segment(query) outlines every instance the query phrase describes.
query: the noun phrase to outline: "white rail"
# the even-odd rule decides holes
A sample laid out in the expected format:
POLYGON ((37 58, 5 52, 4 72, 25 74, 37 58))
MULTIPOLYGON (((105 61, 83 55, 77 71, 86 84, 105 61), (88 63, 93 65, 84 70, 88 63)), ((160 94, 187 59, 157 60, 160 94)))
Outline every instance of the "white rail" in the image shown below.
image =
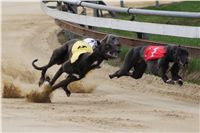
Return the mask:
POLYGON ((147 33, 154 34, 165 35, 181 37, 194 38, 200 38, 200 27, 190 26, 186 26, 172 25, 162 24, 148 23, 142 22, 128 21, 116 19, 106 18, 100 18, 75 14, 70 13, 61 11, 56 9, 53 9, 48 7, 42 2, 41 1, 41 6, 44 12, 48 15, 54 18, 67 21, 70 22, 84 25, 88 25, 96 27, 100 27, 107 28, 122 30, 137 32, 147 33))

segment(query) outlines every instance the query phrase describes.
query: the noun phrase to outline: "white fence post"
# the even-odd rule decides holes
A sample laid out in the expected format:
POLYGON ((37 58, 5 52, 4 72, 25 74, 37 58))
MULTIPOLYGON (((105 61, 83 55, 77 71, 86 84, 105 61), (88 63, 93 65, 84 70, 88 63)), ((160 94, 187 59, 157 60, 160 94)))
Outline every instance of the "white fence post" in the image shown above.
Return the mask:
POLYGON ((120 0, 120 7, 124 7, 124 1, 122 0, 120 0))

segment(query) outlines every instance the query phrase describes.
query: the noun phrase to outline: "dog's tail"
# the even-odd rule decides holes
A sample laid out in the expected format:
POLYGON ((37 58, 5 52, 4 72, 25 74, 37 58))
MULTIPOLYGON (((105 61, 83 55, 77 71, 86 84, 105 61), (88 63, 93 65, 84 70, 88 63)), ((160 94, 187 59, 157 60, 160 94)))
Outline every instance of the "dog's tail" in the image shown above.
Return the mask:
POLYGON ((35 69, 39 70, 43 70, 45 67, 46 66, 40 67, 36 66, 35 63, 36 61, 37 63, 38 59, 34 59, 36 60, 33 60, 32 65, 35 69))

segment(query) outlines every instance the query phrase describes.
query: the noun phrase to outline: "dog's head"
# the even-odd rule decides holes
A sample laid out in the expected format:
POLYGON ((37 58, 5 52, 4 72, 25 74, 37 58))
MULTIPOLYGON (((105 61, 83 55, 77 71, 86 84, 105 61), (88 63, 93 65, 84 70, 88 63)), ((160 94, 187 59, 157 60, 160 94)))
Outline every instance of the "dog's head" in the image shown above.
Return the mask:
POLYGON ((107 59, 111 59, 118 58, 120 51, 121 45, 117 36, 109 34, 107 35, 100 41, 101 45, 101 52, 104 58, 107 59))
POLYGON ((174 49, 174 55, 173 53, 175 62, 177 62, 180 66, 184 66, 188 64, 189 62, 189 58, 188 60, 189 54, 188 50, 184 48, 179 45, 180 46, 176 46, 174 49))

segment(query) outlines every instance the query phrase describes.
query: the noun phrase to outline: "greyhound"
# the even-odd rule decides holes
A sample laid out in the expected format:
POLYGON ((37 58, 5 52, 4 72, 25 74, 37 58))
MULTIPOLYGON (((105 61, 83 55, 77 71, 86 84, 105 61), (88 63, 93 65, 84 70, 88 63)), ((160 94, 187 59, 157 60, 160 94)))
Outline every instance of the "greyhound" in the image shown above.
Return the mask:
POLYGON ((176 81, 180 86, 183 85, 183 81, 181 76, 178 74, 180 69, 181 68, 187 64, 188 64, 188 58, 189 54, 187 50, 179 45, 180 46, 176 46, 168 45, 166 46, 141 46, 133 48, 128 52, 123 63, 123 64, 120 69, 113 74, 109 75, 111 79, 115 77, 120 78, 118 77, 125 76, 130 76, 135 79, 137 79, 141 78, 146 69, 147 69, 152 73, 155 75, 160 76, 165 83, 171 84, 175 84, 176 81), (172 67, 170 69, 172 77, 172 79, 169 79, 166 74, 169 68, 169 63, 173 63, 172 67), (131 68, 135 68, 134 69, 133 73, 129 72, 131 68))
POLYGON ((56 88, 62 87, 68 96, 70 96, 71 92, 69 91, 67 87, 69 83, 79 80, 85 77, 86 74, 91 70, 97 68, 101 64, 103 60, 113 59, 118 57, 120 52, 121 45, 117 36, 116 36, 109 34, 104 37, 101 41, 97 41, 97 45, 98 44, 94 50, 90 49, 89 52, 82 52, 89 48, 89 46, 85 44, 85 45, 78 46, 77 49, 82 49, 81 53, 78 57, 73 54, 73 49, 77 42, 80 42, 80 40, 76 39, 71 40, 67 42, 59 48, 58 48, 54 50, 49 62, 46 66, 39 67, 34 64, 39 60, 35 59, 32 63, 33 67, 38 70, 42 71, 41 76, 39 83, 40 86, 45 80, 49 81, 49 83, 52 87, 53 90, 58 89, 56 88), (62 65, 61 66, 57 72, 53 77, 51 81, 49 77, 45 77, 46 72, 48 68, 56 64, 58 65, 62 65), (68 74, 67 78, 64 80, 60 82, 55 85, 54 84, 56 81, 60 76, 64 72, 68 74), (76 61, 72 61, 73 57, 73 56, 78 59, 76 61))

